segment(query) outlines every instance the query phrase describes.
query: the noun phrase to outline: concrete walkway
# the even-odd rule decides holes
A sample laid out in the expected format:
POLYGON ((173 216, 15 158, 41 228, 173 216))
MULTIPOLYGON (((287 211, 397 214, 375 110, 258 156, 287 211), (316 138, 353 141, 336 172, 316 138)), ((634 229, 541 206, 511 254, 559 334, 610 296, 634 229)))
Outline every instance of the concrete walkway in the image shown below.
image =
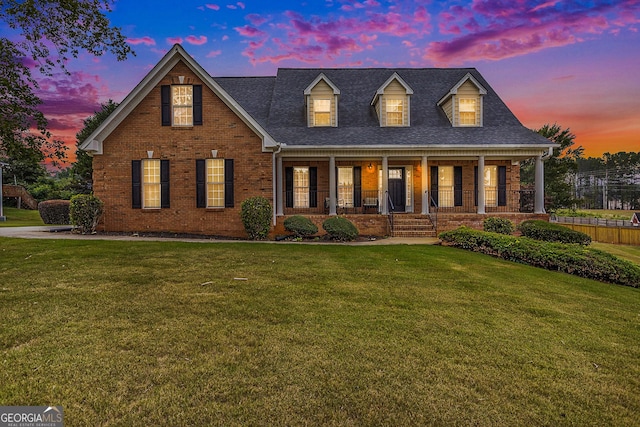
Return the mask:
MULTIPOLYGON (((34 226, 30 227, 0 227, 0 237, 6 237, 32 239, 59 239, 92 240, 147 241, 175 241, 205 243, 223 243, 254 242, 243 240, 229 240, 210 238, 189 238, 179 237, 173 238, 149 236, 140 236, 132 234, 122 235, 101 234, 91 235, 83 235, 76 233, 72 233, 70 226, 34 226)), ((343 243, 334 243, 342 245, 352 245, 356 246, 363 245, 428 245, 439 244, 439 239, 435 238, 413 238, 392 237, 388 238, 376 238, 375 240, 343 243)), ((282 242, 268 241, 261 241, 260 243, 295 244, 332 244, 325 242, 316 242, 310 241, 302 242, 280 241, 282 242)))

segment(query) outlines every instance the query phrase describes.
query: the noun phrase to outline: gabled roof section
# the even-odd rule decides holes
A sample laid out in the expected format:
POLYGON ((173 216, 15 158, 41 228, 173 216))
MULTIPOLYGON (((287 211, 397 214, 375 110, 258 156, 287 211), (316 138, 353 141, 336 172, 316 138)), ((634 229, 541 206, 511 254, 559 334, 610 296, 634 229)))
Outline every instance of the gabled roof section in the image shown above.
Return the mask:
POLYGON ((263 148, 272 148, 278 146, 275 141, 257 120, 256 120, 207 73, 186 51, 181 45, 175 44, 156 65, 98 128, 81 144, 79 148, 86 151, 90 154, 102 154, 102 145, 104 141, 117 127, 153 89, 175 65, 181 61, 185 63, 203 82, 212 91, 255 132, 261 137, 263 148))
POLYGON ((400 76, 397 72, 394 72, 377 90, 371 102, 371 105, 374 105, 377 100, 379 96, 383 95, 385 90, 394 80, 398 82, 405 90, 408 95, 413 95, 414 91, 400 76))
POLYGON ((440 105, 446 101, 450 97, 457 94, 458 90, 462 85, 468 81, 470 81, 478 88, 480 95, 486 95, 487 91, 478 81, 471 73, 467 73, 460 81, 453 86, 451 90, 438 101, 438 105, 440 105))
POLYGON ((323 73, 320 73, 309 86, 308 85, 304 91, 304 95, 310 95, 313 88, 322 80, 333 90, 333 94, 336 95, 340 95, 340 91, 336 85, 323 73))

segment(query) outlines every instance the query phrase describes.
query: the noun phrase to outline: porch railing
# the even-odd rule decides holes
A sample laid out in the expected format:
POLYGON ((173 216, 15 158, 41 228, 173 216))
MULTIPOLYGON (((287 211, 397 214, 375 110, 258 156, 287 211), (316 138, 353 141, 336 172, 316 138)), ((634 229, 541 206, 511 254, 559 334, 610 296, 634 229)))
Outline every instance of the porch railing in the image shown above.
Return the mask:
POLYGON ((385 193, 388 209, 388 215, 391 235, 393 235, 394 229, 394 215, 395 207, 391 198, 388 191, 385 192, 385 193))
MULTIPOLYGON (((294 191, 284 191, 285 203, 284 211, 285 215, 304 214, 328 215, 330 211, 330 196, 329 191, 315 191, 295 193, 294 191)), ((359 195, 355 194, 347 197, 338 197, 336 200, 336 214, 378 214, 381 210, 381 204, 378 190, 362 190, 359 195)))
MULTIPOLYGON (((485 191, 485 212, 488 213, 533 213, 534 209, 535 190, 525 189, 497 189, 485 191)), ((445 213, 477 213, 478 199, 475 191, 471 190, 463 190, 461 191, 451 190, 428 191, 428 198, 430 201, 430 211, 445 213)))

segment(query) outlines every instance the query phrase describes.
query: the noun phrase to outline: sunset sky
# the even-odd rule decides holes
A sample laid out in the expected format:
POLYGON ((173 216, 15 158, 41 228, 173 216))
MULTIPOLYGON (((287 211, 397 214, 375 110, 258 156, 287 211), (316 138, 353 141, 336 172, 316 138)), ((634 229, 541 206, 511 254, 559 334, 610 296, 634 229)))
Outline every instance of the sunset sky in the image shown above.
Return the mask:
MULTIPOLYGON (((75 134, 82 126, 82 120, 98 109, 100 103, 110 99, 120 102, 175 43, 180 43, 213 76, 275 75, 277 67, 476 67, 526 127, 534 128, 554 122, 576 134, 576 144, 584 147, 586 156, 600 156, 603 152, 640 151, 640 0, 601 1, 489 0, 456 1, 350 0, 284 1, 208 1, 121 0, 115 3, 109 17, 114 25, 119 26, 137 55, 119 63, 110 55, 96 58, 85 53, 68 64, 71 75, 60 73, 41 79, 39 94, 45 102, 43 110, 50 121, 51 132, 74 146, 70 151, 72 158, 75 151, 75 134)), ((7 28, 0 26, 0 31, 8 34, 7 28)))

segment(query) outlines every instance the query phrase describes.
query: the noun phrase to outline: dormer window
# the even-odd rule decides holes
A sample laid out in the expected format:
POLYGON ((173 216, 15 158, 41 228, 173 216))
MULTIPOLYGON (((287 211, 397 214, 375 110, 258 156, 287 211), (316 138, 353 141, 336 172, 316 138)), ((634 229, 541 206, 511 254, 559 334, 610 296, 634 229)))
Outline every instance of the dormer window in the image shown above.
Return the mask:
POLYGON ((374 107, 378 117, 381 127, 401 127, 410 125, 410 96, 414 92, 403 79, 397 73, 393 73, 385 83, 377 90, 371 103, 374 107))
POLYGON ((304 91, 307 110, 307 123, 309 127, 338 127, 338 105, 340 90, 321 72, 308 87, 304 91))
POLYGON ((313 120, 314 126, 331 126, 331 99, 313 99, 313 120))
POLYGON ((477 112, 476 99, 470 98, 459 98, 459 122, 460 126, 477 126, 477 112))
POLYGON ((468 72, 437 104, 442 108, 453 127, 483 127, 483 96, 487 94, 486 89, 468 72))
POLYGON ((386 99, 386 122, 387 126, 401 126, 405 125, 404 120, 404 99, 386 99))

